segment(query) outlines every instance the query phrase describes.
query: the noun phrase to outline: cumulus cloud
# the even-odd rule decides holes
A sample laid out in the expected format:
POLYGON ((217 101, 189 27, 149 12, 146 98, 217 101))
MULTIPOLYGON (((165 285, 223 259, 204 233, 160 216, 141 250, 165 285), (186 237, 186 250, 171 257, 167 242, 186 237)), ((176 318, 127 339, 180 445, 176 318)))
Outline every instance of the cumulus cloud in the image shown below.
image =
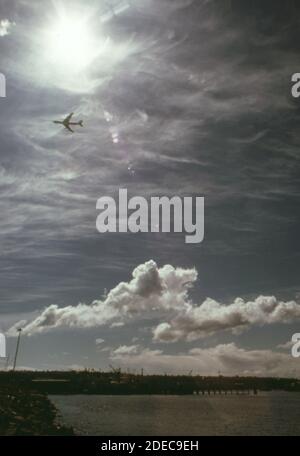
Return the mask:
POLYGON ((288 376, 300 375, 300 366, 290 355, 273 352, 270 350, 249 350, 240 348, 233 343, 229 344, 223 344, 210 348, 195 348, 184 354, 169 355, 164 353, 160 350, 141 349, 130 350, 131 347, 119 347, 123 350, 116 350, 111 353, 111 359, 120 366, 125 368, 138 369, 142 367, 149 373, 186 373, 193 369, 194 374, 205 375, 215 375, 220 371, 225 375, 238 375, 275 376, 277 375, 288 376))
POLYGON ((8 19, 4 19, 0 20, 0 37, 3 37, 11 33, 11 29, 15 24, 16 23, 12 22, 8 19))
POLYGON ((105 325, 112 327, 119 327, 135 319, 141 319, 149 316, 162 321, 153 328, 153 339, 157 342, 172 342, 185 341, 190 342, 223 331, 238 333, 255 325, 260 326, 281 323, 289 323, 300 320, 300 305, 294 301, 284 302, 272 296, 260 296, 252 301, 246 301, 240 298, 235 299, 233 303, 223 304, 208 298, 199 305, 192 302, 189 296, 189 290, 197 279, 197 272, 194 268, 190 269, 176 268, 170 265, 159 268, 154 261, 150 260, 134 269, 131 280, 127 282, 121 282, 114 288, 101 300, 95 301, 90 305, 80 303, 76 306, 59 307, 55 305, 51 305, 47 308, 31 322, 27 323, 23 321, 16 324, 8 331, 8 335, 17 335, 17 327, 23 327, 23 332, 29 335, 40 333, 58 328, 90 328, 105 325))
POLYGON ((291 323, 292 321, 300 319, 300 305, 294 301, 286 302, 279 301, 274 297, 260 296, 254 300, 246 302, 242 299, 238 298, 231 304, 225 305, 211 299, 207 299, 199 306, 195 306, 191 304, 187 304, 183 310, 170 322, 164 322, 158 325, 154 331, 154 339, 158 341, 169 342, 175 342, 181 340, 192 341, 225 330, 230 330, 234 332, 239 332, 253 325, 263 325, 279 323, 291 323))
MULTIPOLYGON (((120 319, 126 321, 144 313, 162 310, 169 311, 182 308, 186 303, 189 284, 197 279, 197 272, 193 269, 175 268, 169 265, 159 269, 155 262, 152 260, 138 266, 132 273, 132 280, 128 282, 122 282, 112 289, 103 300, 95 301, 90 305, 80 303, 76 306, 69 306, 61 308, 54 304, 49 306, 36 318, 31 322, 24 325, 23 332, 29 335, 57 328, 90 328, 112 323, 116 319, 119 326, 120 319)), ((15 335, 16 324, 9 330, 8 335, 15 335)))

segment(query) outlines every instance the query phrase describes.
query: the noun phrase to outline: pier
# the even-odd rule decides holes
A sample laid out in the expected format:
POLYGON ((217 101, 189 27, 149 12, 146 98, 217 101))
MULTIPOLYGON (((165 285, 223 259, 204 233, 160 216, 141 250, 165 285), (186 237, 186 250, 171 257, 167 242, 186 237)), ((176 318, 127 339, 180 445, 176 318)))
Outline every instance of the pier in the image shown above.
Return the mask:
POLYGON ((277 378, 243 377, 228 377, 224 376, 208 377, 193 375, 151 375, 127 373, 123 372, 118 368, 108 372, 103 372, 92 370, 62 372, 64 371, 50 372, 15 371, 5 372, 0 372, 0 386, 13 385, 33 390, 43 394, 87 394, 120 395, 181 395, 210 396, 233 395, 255 395, 262 391, 272 391, 276 390, 300 392, 300 383, 299 379, 277 378))

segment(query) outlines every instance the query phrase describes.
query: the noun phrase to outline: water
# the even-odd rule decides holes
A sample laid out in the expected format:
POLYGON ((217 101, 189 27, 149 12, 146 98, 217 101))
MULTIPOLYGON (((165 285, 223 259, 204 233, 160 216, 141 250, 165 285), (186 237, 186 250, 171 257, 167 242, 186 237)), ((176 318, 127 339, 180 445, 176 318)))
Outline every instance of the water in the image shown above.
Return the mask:
POLYGON ((300 435, 300 394, 280 392, 276 393, 261 393, 257 396, 224 396, 82 396, 51 396, 50 398, 59 410, 65 425, 72 426, 77 434, 82 435, 111 436, 171 436, 234 435, 300 435))

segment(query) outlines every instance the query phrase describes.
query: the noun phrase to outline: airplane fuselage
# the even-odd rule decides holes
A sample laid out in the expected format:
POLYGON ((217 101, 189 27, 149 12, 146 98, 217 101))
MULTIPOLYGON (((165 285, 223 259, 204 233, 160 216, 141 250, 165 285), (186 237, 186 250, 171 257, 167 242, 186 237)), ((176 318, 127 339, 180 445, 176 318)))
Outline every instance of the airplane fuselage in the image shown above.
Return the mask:
POLYGON ((60 124, 66 126, 67 126, 71 125, 76 126, 76 125, 81 126, 81 122, 70 122, 66 123, 62 121, 52 121, 56 124, 60 124))

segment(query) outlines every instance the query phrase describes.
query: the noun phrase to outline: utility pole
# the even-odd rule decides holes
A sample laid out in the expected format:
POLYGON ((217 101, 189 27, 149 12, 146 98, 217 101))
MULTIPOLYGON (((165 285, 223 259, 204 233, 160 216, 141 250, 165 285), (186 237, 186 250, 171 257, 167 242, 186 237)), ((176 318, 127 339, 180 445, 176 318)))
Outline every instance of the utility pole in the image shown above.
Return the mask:
POLYGON ((17 343, 15 355, 13 369, 13 371, 15 371, 17 359, 19 349, 20 341, 21 336, 22 328, 20 328, 17 330, 19 334, 18 333, 18 338, 17 343))

